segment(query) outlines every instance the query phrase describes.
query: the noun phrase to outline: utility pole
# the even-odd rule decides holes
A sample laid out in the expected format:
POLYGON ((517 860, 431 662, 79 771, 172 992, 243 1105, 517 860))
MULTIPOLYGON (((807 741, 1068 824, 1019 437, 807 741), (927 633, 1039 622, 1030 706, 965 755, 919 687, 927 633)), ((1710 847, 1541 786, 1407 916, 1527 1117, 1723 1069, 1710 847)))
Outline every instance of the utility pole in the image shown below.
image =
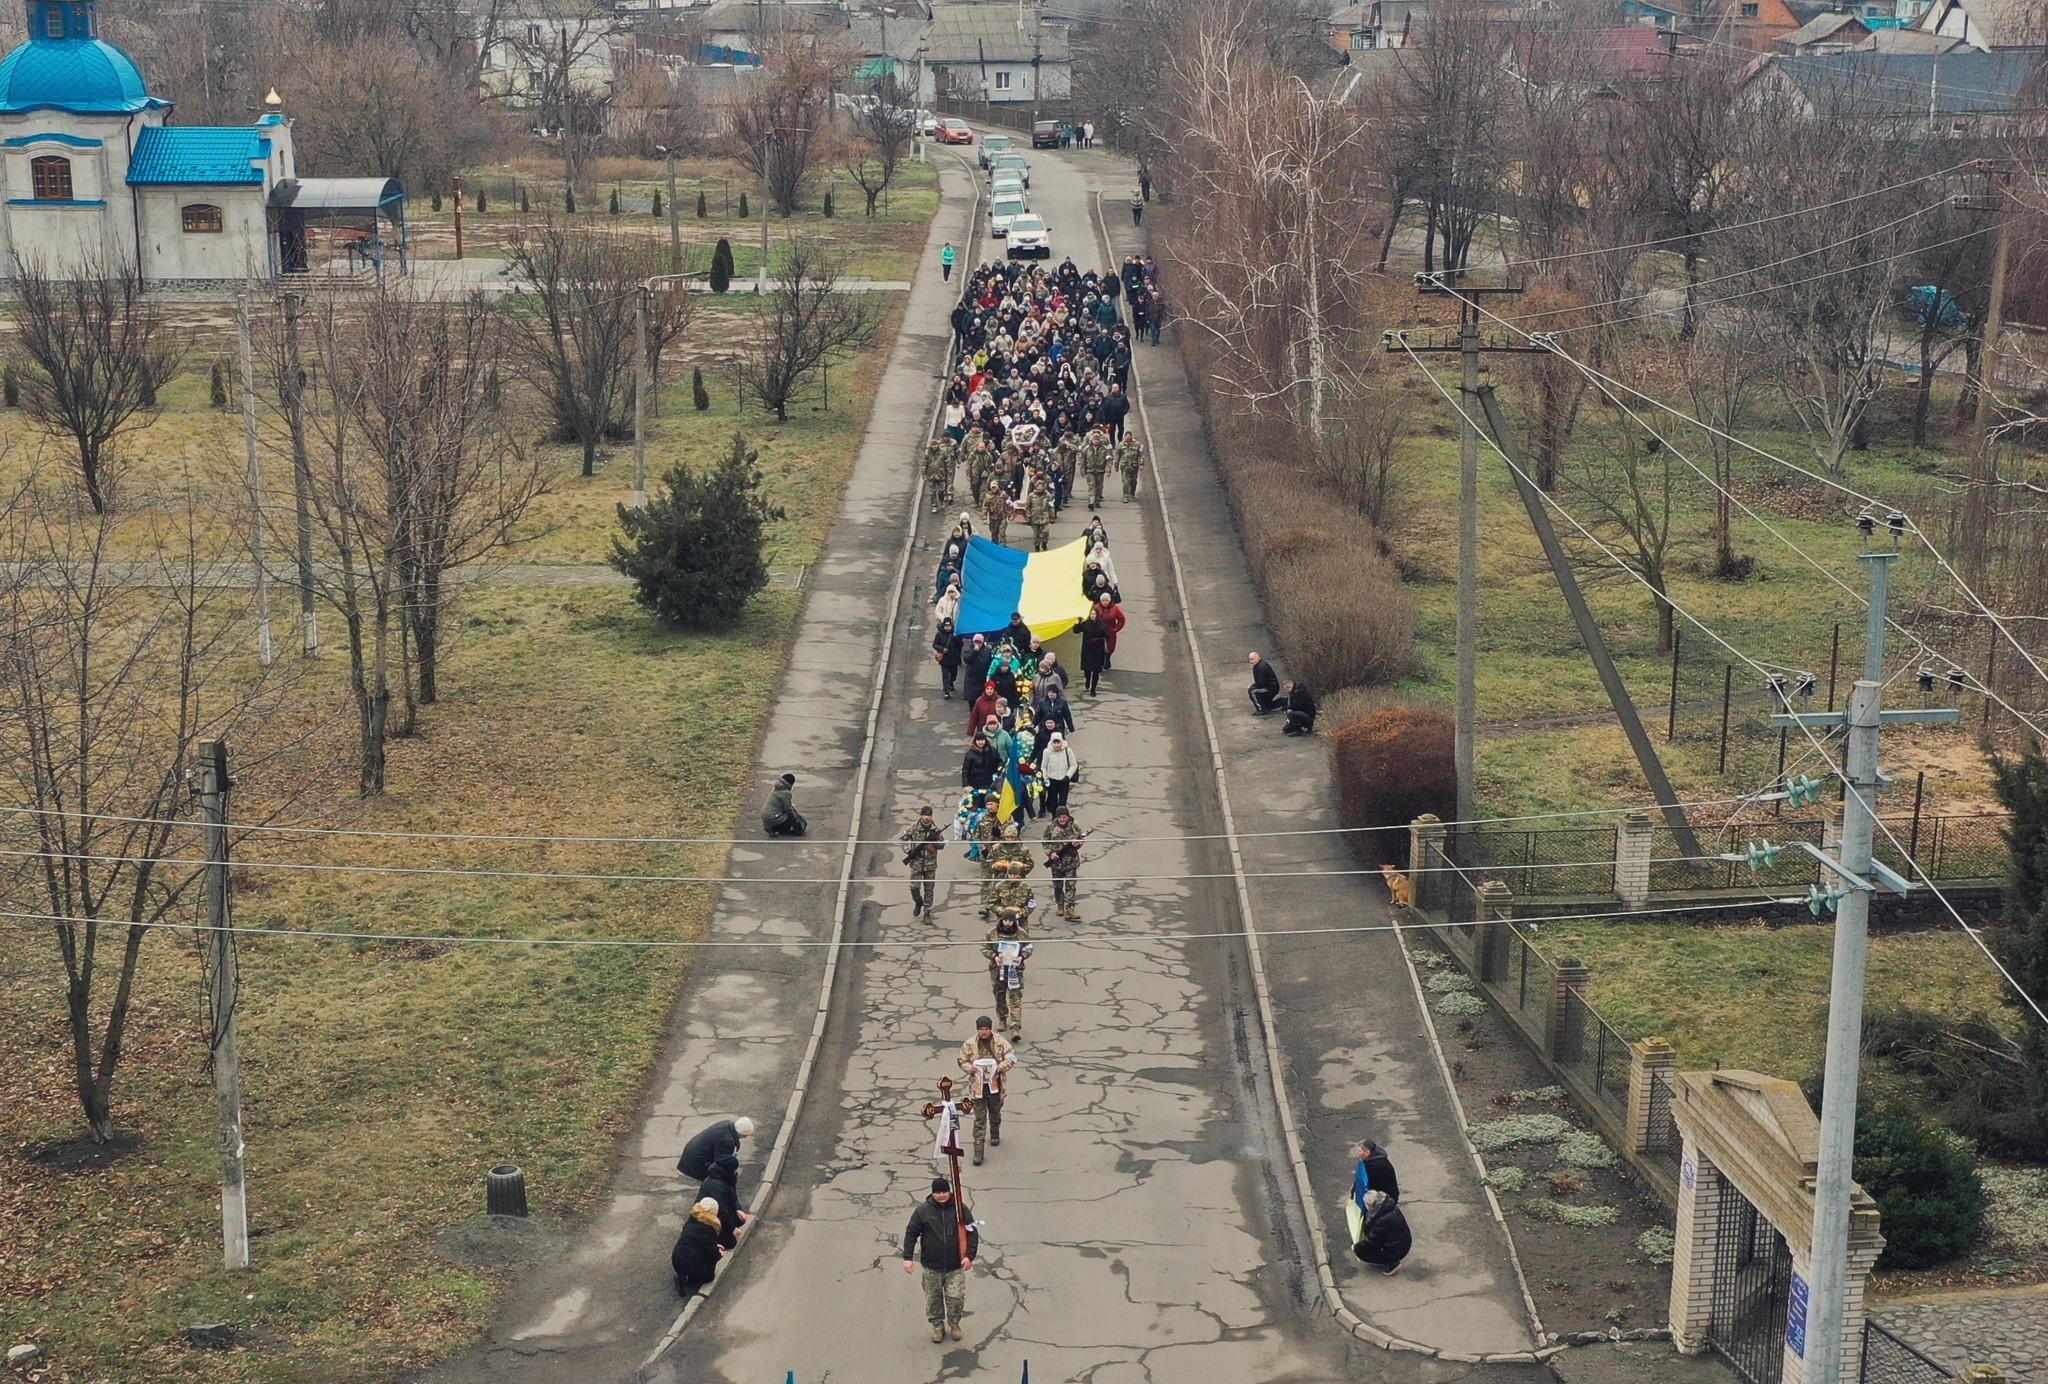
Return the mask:
POLYGON ((284 357, 280 373, 281 401, 285 408, 292 449, 296 539, 297 576, 302 627, 302 656, 315 656, 319 647, 312 563, 310 510, 310 466, 304 420, 304 372, 301 360, 298 322, 301 300, 298 292, 287 289, 283 296, 284 334, 284 357))
POLYGON ((252 572, 258 616, 258 651, 260 664, 267 669, 274 661, 274 657, 264 556, 264 527, 255 392, 252 332, 250 318, 251 281, 247 281, 238 298, 236 316, 238 336, 247 483, 250 495, 252 572))
POLYGON ((210 960, 211 1064, 216 1092, 222 1179, 222 1219, 225 1266, 230 1271, 248 1269, 249 1258, 239 1062, 236 1032, 238 973, 236 952, 230 927, 227 804, 231 782, 226 741, 208 740, 198 743, 192 790, 205 823, 205 859, 204 891, 210 930, 210 960))
MULTIPOLYGON (((1998 352, 2007 275, 2012 217, 2009 210, 2010 198, 2004 186, 2007 175, 2003 167, 1993 165, 1985 198, 1958 198, 1956 204, 1964 208, 1987 211, 1997 223, 1973 418, 1968 488, 1964 497, 1963 562, 1966 575, 1974 582, 1982 577, 1996 480, 1995 451, 1991 437, 1998 352)), ((1942 305, 1938 294, 1931 311, 1938 311, 1942 305)))
POLYGON ((633 432, 634 454, 633 508, 644 509, 646 505, 646 445, 645 432, 646 400, 650 382, 648 355, 648 326, 649 304, 652 290, 650 281, 641 284, 635 295, 636 362, 635 371, 633 432))
POLYGON ((454 259, 460 262, 464 257, 463 226, 463 185, 461 175, 456 173, 452 178, 452 201, 454 244, 454 259))
POLYGON ((680 219, 675 168, 675 152, 671 149, 663 149, 666 159, 666 180, 667 184, 670 251, 670 272, 677 275, 683 273, 682 246, 680 232, 680 219))
MULTIPOLYGON (((1541 339, 1484 341, 1479 330, 1481 310, 1472 300, 1486 295, 1519 293, 1520 286, 1450 284, 1464 270, 1415 275, 1420 293, 1458 297, 1462 316, 1455 342, 1435 333, 1388 332, 1382 337, 1385 351, 1419 355, 1458 353, 1461 358, 1460 524, 1456 756, 1459 822, 1474 820, 1472 789, 1476 725, 1477 419, 1483 416, 1495 447, 1508 459, 1516 489, 1575 622, 1576 628, 1665 818, 1686 855, 1700 855, 1700 846, 1583 595, 1583 591, 1545 510, 1543 496, 1531 482, 1492 389, 1478 382, 1478 357, 1491 354, 1542 354, 1551 350, 1541 339)), ((1461 827, 1451 835, 1455 843, 1466 829, 1461 827)))
MULTIPOLYGON (((1840 1379, 1845 1315, 1847 1246, 1853 1182, 1854 1138, 1870 899, 1877 886, 1905 894, 1911 882, 1873 858, 1877 796, 1883 781, 1878 769, 1880 731, 1885 724, 1957 721, 1955 709, 1881 711, 1889 565, 1900 555, 1895 551, 1861 553, 1870 570, 1864 674, 1852 685, 1843 711, 1794 713, 1787 709, 1771 716, 1774 725, 1804 729, 1846 727, 1845 779, 1847 790, 1837 859, 1808 842, 1800 846, 1841 884, 1811 891, 1809 905, 1817 915, 1829 903, 1836 911, 1824 1081, 1815 1190, 1804 1377, 1814 1384, 1835 1384, 1840 1379)), ((1902 518, 1891 529, 1903 533, 1902 518)))
POLYGON ((757 294, 766 294, 768 264, 770 251, 769 222, 773 200, 771 189, 771 175, 774 157, 774 141, 780 137, 780 130, 770 129, 764 132, 763 157, 763 193, 761 213, 761 250, 755 290, 757 294))

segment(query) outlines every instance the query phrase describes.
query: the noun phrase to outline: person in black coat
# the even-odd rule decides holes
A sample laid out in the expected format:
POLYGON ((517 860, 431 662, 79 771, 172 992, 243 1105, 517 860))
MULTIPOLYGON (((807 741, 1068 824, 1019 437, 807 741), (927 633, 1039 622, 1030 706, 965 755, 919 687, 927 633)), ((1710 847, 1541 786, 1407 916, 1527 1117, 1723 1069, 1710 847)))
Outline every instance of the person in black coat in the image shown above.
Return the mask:
POLYGON ((1305 682, 1294 681, 1283 684, 1287 720, 1282 732, 1293 737, 1313 733, 1318 708, 1312 693, 1305 682))
POLYGON ((1269 664, 1255 651, 1249 654, 1252 681, 1247 691, 1255 714, 1263 715, 1278 706, 1280 695, 1280 684, 1277 674, 1269 664))
POLYGON ((1354 1255, 1363 1263, 1377 1267, 1386 1275, 1394 1272, 1412 1248, 1412 1234, 1396 1201, 1381 1190, 1368 1191, 1362 1222, 1361 1238, 1354 1247, 1354 1255))
POLYGON ((1097 695, 1100 675, 1108 667, 1110 630, 1106 621, 1092 613, 1073 627, 1073 632, 1082 635, 1081 664, 1086 694, 1091 698, 1097 695))
POLYGON ((942 679, 943 699, 953 699, 963 654, 962 641, 956 633, 952 619, 941 619, 931 645, 942 679))
POLYGON ((721 1222, 716 1200, 706 1197, 693 1205, 670 1255, 678 1293, 687 1298, 712 1281, 724 1249, 721 1243, 721 1222))
MULTIPOLYGON (((1108 396, 1104 398, 1098 411, 1100 421, 1109 425, 1112 441, 1121 441, 1125 428, 1125 420, 1130 410, 1130 402, 1120 384, 1114 384, 1108 396)), ((1114 345, 1102 353, 1102 357, 1106 362, 1115 350, 1114 345)), ((1127 352, 1124 358, 1124 366, 1128 366, 1127 352)))
POLYGON ((1353 1151, 1353 1155, 1358 1164, 1354 1179, 1367 1190, 1383 1192, 1390 1200, 1399 1201, 1400 1191, 1395 1168, 1385 1150, 1370 1139, 1361 1139, 1353 1151))
POLYGON ((1024 622, 1021 612, 1013 612, 1010 624, 1003 632, 1001 637, 1010 641, 1016 650, 1021 652, 1029 648, 1033 639, 1033 635, 1029 626, 1024 622))
POLYGON ((964 788, 989 791, 1002 768, 999 756, 986 735, 977 733, 963 759, 961 781, 964 788))
POLYGON ((721 1121, 708 1126, 685 1143, 677 1169, 686 1176, 700 1181, 708 1175, 716 1162, 727 1157, 737 1159, 743 1140, 753 1135, 754 1125, 750 1118, 742 1116, 732 1120, 721 1121))
POLYGON ((988 681, 988 671, 994 657, 994 649, 989 646, 984 636, 976 633, 968 644, 964 645, 960 665, 965 687, 973 689, 981 689, 988 681))
POLYGON ((709 1172, 700 1185, 698 1201, 709 1198, 717 1204, 721 1230, 718 1243, 728 1250, 736 1246, 739 1230, 750 1218, 740 1202, 737 1189, 738 1161, 736 1156, 728 1155, 714 1161, 709 1172))

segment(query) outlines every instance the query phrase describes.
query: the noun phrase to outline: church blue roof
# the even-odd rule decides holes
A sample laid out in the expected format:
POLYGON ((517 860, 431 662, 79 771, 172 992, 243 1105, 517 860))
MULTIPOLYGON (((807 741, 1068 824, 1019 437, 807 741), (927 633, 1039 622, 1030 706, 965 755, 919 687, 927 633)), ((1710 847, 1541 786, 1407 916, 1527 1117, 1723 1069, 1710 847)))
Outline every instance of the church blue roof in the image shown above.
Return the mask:
POLYGON ((95 37, 33 38, 17 47, 0 62, 0 112, 16 113, 51 108, 73 113, 125 114, 170 104, 149 95, 138 67, 122 50, 95 37))
POLYGON ((154 126, 142 129, 130 160, 127 182, 132 185, 263 185, 265 171, 256 164, 270 155, 270 141, 252 127, 154 126))

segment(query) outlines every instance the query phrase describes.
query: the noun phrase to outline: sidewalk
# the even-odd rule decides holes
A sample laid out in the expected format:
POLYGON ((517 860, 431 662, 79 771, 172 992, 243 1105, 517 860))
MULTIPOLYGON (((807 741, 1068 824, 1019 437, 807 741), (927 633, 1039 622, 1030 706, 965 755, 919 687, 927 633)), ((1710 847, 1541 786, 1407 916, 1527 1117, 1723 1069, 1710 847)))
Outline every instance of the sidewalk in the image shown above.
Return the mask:
MULTIPOLYGON (((847 670, 869 668, 896 594, 915 477, 903 460, 917 453, 930 417, 933 377, 944 366, 953 296, 934 271, 914 286, 865 437, 823 555, 806 580, 808 595, 765 734, 760 775, 734 834, 745 839, 760 834, 754 813, 774 777, 785 769, 797 773, 796 802, 810 816, 810 841, 734 847, 710 929, 711 940, 775 940, 790 944, 777 949, 706 948, 699 953, 669 1023, 669 1042, 613 1175, 609 1199, 564 1251, 514 1283, 485 1341, 427 1376, 431 1380, 510 1383, 631 1379, 674 1322, 679 1304, 665 1266, 691 1191, 674 1170, 683 1142, 704 1124, 745 1112, 755 1120, 756 1134, 743 1152, 742 1197, 759 1209, 769 1201, 789 1094, 799 1085, 818 1017, 831 949, 818 945, 837 934, 835 885, 773 883, 774 878, 837 879, 845 865, 865 739, 866 677, 848 679, 847 670)), ((942 205, 931 226, 927 264, 945 240, 959 238, 975 195, 968 171, 949 164, 941 173, 942 205)))
MULTIPOLYGON (((1369 1328, 1453 1359, 1528 1352, 1538 1345, 1509 1240, 1481 1186, 1395 932, 1384 930, 1340 939, 1327 935, 1265 937, 1261 947, 1290 1099, 1336 1293, 1369 1328), (1349 1256, 1343 1206, 1352 1176, 1347 1147, 1365 1134, 1385 1145, 1401 1177, 1401 1200, 1417 1246, 1395 1277, 1364 1270, 1349 1256)), ((1265 627, 1219 475, 1211 462, 1186 372, 1170 344, 1137 351, 1140 409, 1154 467, 1162 472, 1190 606, 1210 682, 1210 705, 1248 872, 1359 870, 1341 835, 1256 836, 1339 825, 1321 740, 1283 738, 1277 718, 1253 718, 1244 699, 1245 653, 1259 649, 1286 666, 1265 627)), ((1253 923, 1263 934, 1294 929, 1386 925, 1392 921, 1380 888, 1359 875, 1316 877, 1251 879, 1253 923)), ((1105 218, 1119 256, 1143 248, 1126 215, 1105 218)))

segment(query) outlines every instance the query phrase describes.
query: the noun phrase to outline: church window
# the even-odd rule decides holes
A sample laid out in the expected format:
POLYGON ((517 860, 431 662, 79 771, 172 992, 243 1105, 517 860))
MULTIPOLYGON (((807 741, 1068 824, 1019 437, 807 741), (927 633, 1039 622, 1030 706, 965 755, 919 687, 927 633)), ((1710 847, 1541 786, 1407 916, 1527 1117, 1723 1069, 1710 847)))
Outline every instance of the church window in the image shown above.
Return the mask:
POLYGON ((65 7, 60 4, 47 4, 42 7, 42 20, 45 37, 55 39, 65 38, 65 7))
POLYGON ((73 199, 72 169, 70 159, 52 155, 33 158, 31 165, 33 192, 35 199, 68 201, 73 199))
POLYGON ((190 233, 218 233, 224 230, 222 209, 218 205, 204 204, 187 204, 182 209, 183 231, 190 233))

